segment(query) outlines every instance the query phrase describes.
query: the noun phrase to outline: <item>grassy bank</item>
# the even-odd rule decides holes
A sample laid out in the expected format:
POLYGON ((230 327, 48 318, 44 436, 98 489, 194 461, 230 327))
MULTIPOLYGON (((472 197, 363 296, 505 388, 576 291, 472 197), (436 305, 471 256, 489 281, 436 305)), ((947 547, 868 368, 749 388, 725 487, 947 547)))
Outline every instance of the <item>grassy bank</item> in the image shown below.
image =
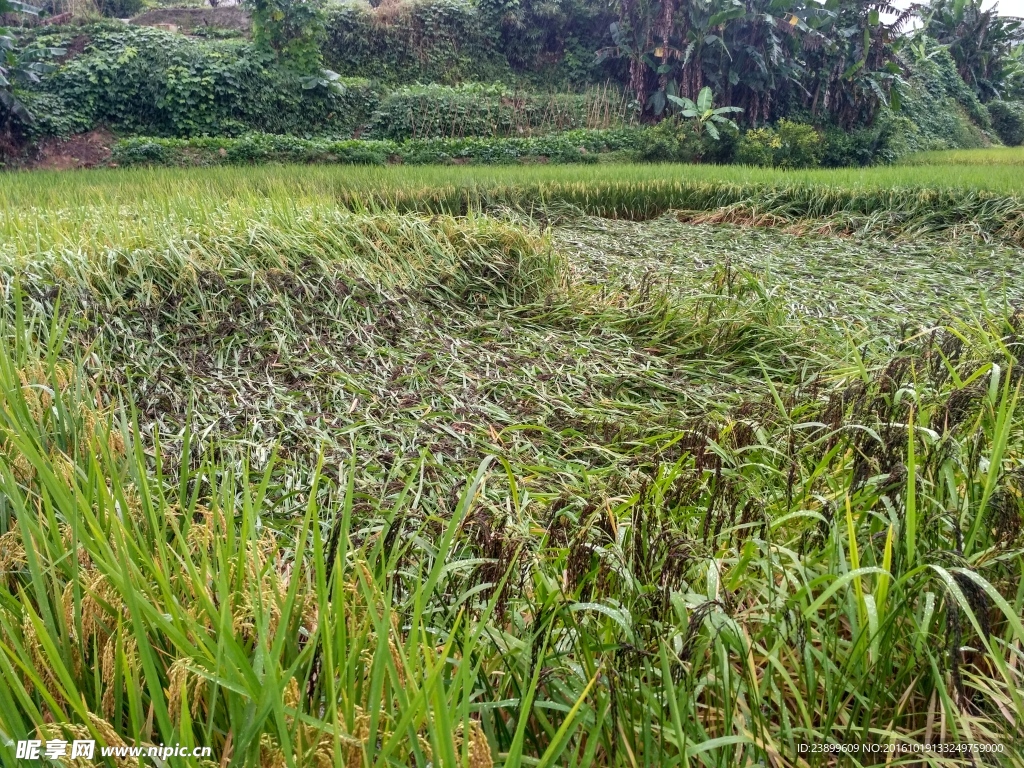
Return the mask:
POLYGON ((799 744, 867 744, 861 765, 967 765, 962 753, 887 752, 926 743, 974 744, 987 764, 1022 765, 1018 730, 1024 716, 1021 362, 1019 246, 958 235, 949 210, 975 223, 975 235, 1005 235, 1015 196, 912 192, 875 174, 846 189, 811 186, 820 175, 680 167, 573 169, 375 169, 277 168, 10 176, 0 194, 0 276, 7 298, 0 316, 0 571, 0 733, 11 738, 95 737, 106 743, 212 745, 216 765, 639 766, 834 765, 832 755, 801 755, 799 744), (722 225, 755 206, 768 203, 790 231, 722 225), (860 217, 856 233, 838 226, 841 199, 860 217), (723 214, 709 210, 708 194, 736 204, 723 214), (691 211, 652 218, 681 200, 691 211))

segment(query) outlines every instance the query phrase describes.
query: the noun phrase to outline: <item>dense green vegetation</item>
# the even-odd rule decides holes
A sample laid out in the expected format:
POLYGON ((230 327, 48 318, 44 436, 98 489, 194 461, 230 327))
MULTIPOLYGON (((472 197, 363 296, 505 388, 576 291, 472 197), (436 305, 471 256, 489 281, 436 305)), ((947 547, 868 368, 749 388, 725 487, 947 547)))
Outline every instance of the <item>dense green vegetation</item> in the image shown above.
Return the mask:
POLYGON ((1009 146, 1019 146, 1024 144, 1024 102, 1016 101, 992 101, 988 106, 993 127, 1003 142, 1009 146))
POLYGON ((290 0, 251 0, 252 42, 231 27, 232 37, 220 40, 209 26, 201 37, 115 23, 76 23, 22 31, 17 50, 30 51, 45 71, 11 91, 25 107, 21 116, 6 115, 7 130, 17 139, 36 140, 107 127, 123 137, 221 138, 259 132, 321 141, 522 136, 639 122, 667 122, 635 155, 640 161, 750 162, 781 167, 889 164, 915 152, 1020 142, 1022 26, 979 9, 980 0, 918 8, 885 21, 886 4, 845 0, 753 0, 745 6, 725 0, 659 4, 619 3, 611 8, 581 0, 559 0, 555 3, 422 0, 371 7, 290 0), (698 123, 684 117, 679 105, 710 87, 716 108, 733 110, 742 134, 710 145, 698 123), (907 23, 916 14, 924 27, 910 32, 907 23))
POLYGON ((10 28, 2 26, 7 17, 16 13, 35 14, 38 9, 15 0, 0 0, 0 160, 3 155, 3 143, 10 131, 11 123, 15 121, 23 125, 31 122, 32 116, 15 90, 16 85, 31 85, 39 82, 41 77, 51 69, 45 59, 57 53, 37 45, 20 47, 10 28))
POLYGON ((76 133, 102 124, 124 133, 154 136, 235 135, 253 130, 294 135, 348 134, 366 122, 379 101, 379 90, 366 80, 346 80, 344 92, 324 87, 303 89, 300 73, 259 56, 257 48, 243 40, 212 41, 193 39, 160 30, 107 23, 82 27, 64 27, 35 33, 34 43, 61 50, 82 48, 81 53, 69 60, 24 98, 37 117, 31 130, 38 135, 76 133))
POLYGON ((582 128, 606 128, 628 122, 631 117, 621 93, 610 87, 589 88, 581 93, 517 93, 509 88, 475 83, 465 83, 458 87, 433 85, 404 87, 387 94, 373 113, 362 135, 371 138, 394 139, 518 136, 574 130, 582 128))
POLYGON ((455 88, 436 85, 390 88, 380 84, 380 72, 368 66, 362 70, 375 78, 343 78, 333 87, 302 88, 302 74, 259 56, 257 47, 243 40, 200 40, 149 28, 101 23, 33 33, 33 43, 59 49, 82 47, 82 51, 26 96, 39 116, 35 133, 65 135, 103 124, 123 133, 158 137, 229 136, 258 129, 272 134, 350 136, 354 133, 374 138, 406 138, 507 135, 614 125, 628 119, 621 92, 609 87, 594 87, 579 93, 545 93, 519 92, 507 86, 467 82, 455 88))
POLYGON ((577 130, 529 138, 472 138, 411 139, 401 142, 385 140, 353 140, 337 141, 307 140, 261 134, 234 139, 196 139, 192 140, 143 138, 123 140, 114 147, 113 160, 120 165, 144 165, 199 166, 269 162, 374 165, 397 163, 418 165, 456 163, 508 164, 518 162, 571 163, 597 162, 599 157, 632 151, 642 143, 643 134, 635 130, 622 128, 605 130, 577 130))
POLYGON ((958 74, 981 100, 996 99, 1016 93, 1019 98, 1024 81, 1024 71, 1021 67, 1019 47, 1024 20, 1000 18, 997 6, 984 7, 982 3, 953 0, 936 0, 929 4, 926 16, 927 26, 930 36, 946 48, 957 64, 958 74))
MULTIPOLYGON (((429 169, 234 168, 13 175, 0 190, 0 272, 9 297, 0 315, 0 557, 0 734, 99 738, 105 744, 211 744, 216 764, 255 765, 799 765, 798 744, 910 745, 939 742, 1002 746, 985 764, 1021 764, 1017 725, 1024 716, 1020 365, 1022 232, 1019 177, 963 165, 960 188, 926 189, 955 166, 793 172, 693 166, 429 169)), ((912 755, 927 766, 967 765, 957 754, 912 755)), ((865 766, 887 763, 882 750, 857 758, 865 766)))

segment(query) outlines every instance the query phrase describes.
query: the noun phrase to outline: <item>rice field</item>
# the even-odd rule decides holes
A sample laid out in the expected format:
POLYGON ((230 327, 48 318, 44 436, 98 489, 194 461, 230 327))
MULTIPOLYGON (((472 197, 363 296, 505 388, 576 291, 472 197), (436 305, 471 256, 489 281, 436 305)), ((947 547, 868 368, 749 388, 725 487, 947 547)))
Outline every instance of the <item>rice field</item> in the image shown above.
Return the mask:
POLYGON ((978 165, 990 167, 1007 166, 1011 167, 1024 165, 1024 147, 994 147, 982 149, 960 150, 951 150, 919 153, 908 158, 907 163, 914 165, 936 165, 949 166, 978 165))
MULTIPOLYGON (((590 166, 577 168, 276 168, 7 175, 0 182, 0 387, 0 755, 13 766, 17 740, 94 738, 106 746, 211 746, 213 759, 168 758, 165 765, 300 766, 1024 766, 1024 439, 1019 372, 1024 361, 1024 217, 1013 169, 936 166, 784 174, 743 168, 590 166)), ((153 763, 111 757, 111 766, 153 763)))
POLYGON ((625 187, 678 184, 713 185, 761 190, 807 189, 882 195, 890 190, 937 191, 953 190, 1009 196, 1024 193, 1024 179, 1010 160, 993 166, 962 162, 962 158, 1019 156, 1019 148, 917 154, 920 165, 806 170, 783 170, 739 166, 679 165, 487 166, 284 166, 220 167, 213 169, 140 168, 94 170, 86 174, 35 172, 5 174, 0 189, 0 200, 6 212, 19 207, 72 208, 104 202, 136 205, 143 201, 169 206, 230 198, 328 198, 391 201, 425 196, 432 189, 435 196, 452 188, 482 192, 504 188, 532 189, 576 184, 594 187, 619 184, 625 187))

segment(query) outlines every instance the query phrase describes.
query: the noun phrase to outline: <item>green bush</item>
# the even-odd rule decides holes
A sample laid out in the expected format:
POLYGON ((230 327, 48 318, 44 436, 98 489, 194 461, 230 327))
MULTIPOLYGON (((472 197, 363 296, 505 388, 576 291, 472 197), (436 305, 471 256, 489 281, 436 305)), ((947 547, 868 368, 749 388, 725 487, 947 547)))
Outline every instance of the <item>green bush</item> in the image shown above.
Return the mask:
POLYGON ((774 127, 765 127, 748 130, 737 145, 736 161, 747 165, 766 166, 781 168, 806 168, 820 165, 825 147, 823 136, 811 125, 780 119, 774 127))
POLYGON ((52 93, 19 90, 16 95, 33 116, 32 122, 22 128, 30 139, 38 139, 50 136, 58 136, 63 137, 90 130, 93 126, 93 122, 88 115, 76 109, 64 99, 52 93))
POLYGON ((618 92, 610 89, 595 89, 579 94, 558 93, 554 94, 516 93, 500 85, 471 83, 456 87, 432 85, 401 88, 387 95, 373 114, 365 136, 392 139, 477 136, 517 136, 590 127, 609 127, 623 121, 622 98, 618 92))
POLYGON ((488 165, 512 164, 525 160, 555 163, 596 163, 598 153, 630 148, 632 131, 592 131, 580 130, 545 136, 522 138, 489 138, 479 137, 448 139, 427 139, 406 141, 398 145, 396 156, 402 162, 412 164, 463 163, 469 162, 488 165))
POLYGON ((343 93, 323 87, 304 89, 300 74, 274 63, 245 41, 200 41, 150 28, 100 25, 53 33, 44 41, 60 48, 81 37, 89 40, 83 52, 30 88, 60 119, 47 122, 47 130, 58 135, 104 124, 122 133, 152 136, 238 135, 256 130, 269 133, 305 135, 349 135, 366 122, 379 100, 379 90, 367 80, 349 79, 342 81, 343 93))
POLYGON ((943 93, 952 98, 964 109, 971 120, 982 129, 989 129, 991 125, 988 113, 978 98, 974 90, 964 82, 959 73, 955 61, 947 48, 929 40, 929 55, 927 59, 916 63, 913 68, 916 79, 921 83, 935 96, 943 93))
POLYGON ((994 101, 987 104, 994 130, 1005 145, 1009 146, 1018 146, 1024 143, 1024 102, 1018 101, 994 101))
POLYGON ((176 148, 168 145, 162 140, 141 138, 118 141, 112 152, 112 160, 120 165, 167 165, 176 164, 174 156, 176 148))
POLYGON ((636 158, 644 162, 727 163, 732 162, 735 152, 739 133, 729 127, 720 127, 718 140, 714 139, 706 132, 698 134, 693 123, 673 117, 663 120, 653 127, 642 131, 639 135, 636 158))
POLYGON ((111 160, 121 166, 154 165, 191 167, 229 164, 240 165, 274 162, 297 163, 385 164, 393 147, 387 142, 308 140, 293 137, 261 134, 252 134, 237 138, 219 138, 167 139, 142 137, 122 140, 114 145, 111 160))
POLYGON ((419 139, 400 142, 385 140, 348 140, 308 139, 262 134, 252 134, 237 138, 162 139, 145 137, 121 140, 114 145, 112 161, 121 166, 144 165, 199 166, 230 164, 254 164, 267 162, 378 165, 389 163, 423 164, 470 163, 495 165, 525 162, 574 163, 594 163, 602 153, 631 152, 637 148, 642 131, 633 127, 608 130, 579 130, 545 136, 521 138, 459 138, 419 139))
POLYGON ((921 144, 920 128, 908 117, 884 107, 879 113, 873 126, 862 130, 865 140, 870 140, 873 162, 891 164, 912 153, 918 151, 921 144))
POLYGON ((188 30, 188 34, 193 37, 214 40, 236 39, 246 37, 246 33, 241 30, 233 28, 217 27, 205 25, 200 25, 188 30))
POLYGON ((918 150, 921 141, 918 127, 908 117, 895 113, 890 108, 882 108, 873 125, 847 132, 836 128, 829 128, 824 131, 821 159, 821 165, 827 167, 864 166, 875 164, 890 164, 918 150))
POLYGON ((823 142, 821 160, 821 166, 828 167, 865 166, 874 163, 874 154, 871 139, 870 131, 863 129, 855 131, 846 131, 833 127, 825 130, 823 134, 823 142))
POLYGON ((638 147, 638 159, 644 162, 680 162, 684 153, 685 134, 680 124, 675 119, 667 119, 644 131, 638 147))
POLYGON ((757 166, 774 166, 775 152, 782 147, 781 140, 771 127, 763 127, 746 131, 739 144, 737 155, 737 161, 742 164, 757 166))
POLYGON ((32 128, 33 136, 66 135, 104 124, 121 134, 164 137, 237 136, 254 132, 294 135, 402 139, 483 135, 526 136, 569 129, 610 127, 623 123, 623 99, 615 88, 595 87, 576 93, 522 93, 501 85, 469 83, 456 87, 433 85, 404 87, 383 98, 381 86, 362 78, 342 77, 340 92, 324 87, 305 90, 302 76, 244 40, 199 40, 151 28, 105 23, 40 31, 34 37, 41 46, 85 48, 29 89, 27 100, 39 104, 44 117, 32 128))

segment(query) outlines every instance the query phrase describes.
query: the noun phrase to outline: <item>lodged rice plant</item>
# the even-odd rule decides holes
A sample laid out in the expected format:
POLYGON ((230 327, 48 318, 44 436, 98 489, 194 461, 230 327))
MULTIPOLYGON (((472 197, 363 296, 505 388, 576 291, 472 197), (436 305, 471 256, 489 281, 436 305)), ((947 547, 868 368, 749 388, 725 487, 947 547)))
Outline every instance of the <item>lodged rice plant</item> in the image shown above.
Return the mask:
POLYGON ((950 234, 1008 241, 1020 246, 1023 236, 1020 175, 1011 164, 998 166, 932 165, 798 171, 711 165, 619 165, 504 167, 245 167, 183 170, 165 169, 102 170, 75 175, 24 174, 7 177, 0 191, 0 235, 3 240, 31 237, 77 239, 92 228, 81 218, 94 215, 110 227, 162 226, 161 222, 202 221, 222 210, 222 203, 236 202, 240 213, 262 203, 283 211, 297 201, 342 206, 358 211, 379 208, 409 212, 458 215, 507 208, 561 215, 582 213, 627 220, 650 220, 671 211, 692 211, 705 220, 764 226, 802 224, 833 232, 914 238, 950 234))
MULTIPOLYGON (((1022 765, 1024 702, 1024 443, 1020 401, 1024 319, 1011 308, 961 295, 962 312, 893 330, 852 299, 827 323, 809 313, 821 278, 778 259, 802 285, 785 292, 768 273, 701 254, 701 226, 673 219, 672 239, 695 238, 683 251, 712 262, 699 270, 562 208, 502 209, 502 218, 340 210, 322 201, 241 196, 125 206, 115 219, 109 201, 81 207, 65 224, 45 209, 6 211, 0 266, 6 300, 0 321, 0 749, 7 764, 19 739, 93 738, 107 746, 210 745, 215 766, 837 765, 1022 765)), ((947 261, 969 263, 975 246, 934 239, 947 261)), ((813 232, 772 246, 805 254, 813 232)), ((864 261, 851 272, 902 268, 864 261)), ((940 300, 963 290, 938 285, 940 300)))

